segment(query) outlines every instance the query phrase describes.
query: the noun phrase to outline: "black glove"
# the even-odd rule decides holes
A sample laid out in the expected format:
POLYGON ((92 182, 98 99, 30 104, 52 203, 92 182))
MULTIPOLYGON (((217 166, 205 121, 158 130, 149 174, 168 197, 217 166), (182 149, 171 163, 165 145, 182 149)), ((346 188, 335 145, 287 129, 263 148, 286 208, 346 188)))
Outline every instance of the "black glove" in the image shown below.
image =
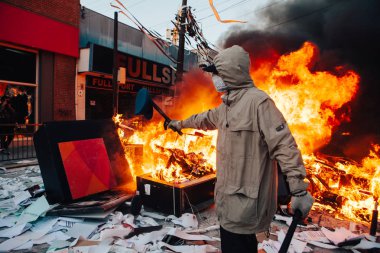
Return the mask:
POLYGON ((177 120, 171 120, 168 125, 168 127, 175 131, 179 132, 179 130, 180 132, 182 128, 182 124, 181 121, 177 120))
POLYGON ((308 214, 314 202, 314 199, 309 192, 305 191, 303 191, 303 192, 295 194, 292 194, 291 201, 291 210, 293 214, 297 209, 301 211, 303 219, 304 218, 308 215, 308 214))

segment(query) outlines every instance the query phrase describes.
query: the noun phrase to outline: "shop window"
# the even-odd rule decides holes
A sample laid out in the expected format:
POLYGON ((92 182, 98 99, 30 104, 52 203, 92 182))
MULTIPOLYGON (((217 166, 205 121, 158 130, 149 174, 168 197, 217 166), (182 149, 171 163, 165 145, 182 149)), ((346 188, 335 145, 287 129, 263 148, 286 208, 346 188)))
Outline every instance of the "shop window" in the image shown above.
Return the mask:
POLYGON ((36 84, 36 54, 31 52, 21 50, 4 46, 0 46, 0 80, 12 81, 13 82, 18 82, 36 84))

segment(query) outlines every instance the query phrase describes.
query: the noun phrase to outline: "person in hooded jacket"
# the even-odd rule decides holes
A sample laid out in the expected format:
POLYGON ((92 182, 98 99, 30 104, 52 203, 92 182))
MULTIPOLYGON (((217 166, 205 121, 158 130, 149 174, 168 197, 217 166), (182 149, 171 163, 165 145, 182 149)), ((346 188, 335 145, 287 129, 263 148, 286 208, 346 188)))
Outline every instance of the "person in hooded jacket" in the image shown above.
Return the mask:
POLYGON ((220 224, 221 248, 223 253, 236 252, 257 252, 257 244, 256 233, 269 231, 270 225, 277 208, 277 161, 286 177, 292 195, 291 202, 291 211, 299 210, 305 218, 313 205, 314 199, 307 190, 308 183, 304 181, 306 174, 301 154, 284 118, 271 98, 264 92, 255 86, 249 74, 250 62, 248 53, 239 46, 235 45, 222 51, 216 55, 211 66, 204 68, 205 71, 213 72, 212 79, 217 92, 223 92, 222 102, 217 108, 198 114, 193 115, 185 120, 172 120, 168 126, 173 129, 192 128, 207 130, 218 129, 216 166, 217 172, 217 181, 215 187, 215 200, 217 213, 220 224))

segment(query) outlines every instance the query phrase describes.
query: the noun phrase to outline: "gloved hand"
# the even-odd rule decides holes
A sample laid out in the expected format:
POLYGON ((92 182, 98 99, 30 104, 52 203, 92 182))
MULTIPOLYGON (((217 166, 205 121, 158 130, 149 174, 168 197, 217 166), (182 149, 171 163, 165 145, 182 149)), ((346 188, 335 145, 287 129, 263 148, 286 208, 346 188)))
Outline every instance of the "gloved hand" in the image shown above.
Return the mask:
POLYGON ((297 209, 301 211, 303 219, 304 218, 308 215, 308 214, 314 202, 314 199, 309 192, 305 191, 303 191, 303 192, 292 195, 291 200, 291 212, 294 213, 297 209))
POLYGON ((181 131, 182 127, 181 121, 177 120, 171 120, 168 125, 168 127, 175 131, 181 131))

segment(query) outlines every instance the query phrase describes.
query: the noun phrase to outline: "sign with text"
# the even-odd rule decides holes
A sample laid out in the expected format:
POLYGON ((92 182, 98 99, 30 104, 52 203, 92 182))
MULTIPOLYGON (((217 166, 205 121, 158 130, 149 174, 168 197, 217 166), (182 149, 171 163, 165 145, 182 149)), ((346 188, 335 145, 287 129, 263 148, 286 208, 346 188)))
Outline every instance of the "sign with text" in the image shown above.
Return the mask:
MULTIPOLYGON (((132 79, 145 82, 147 85, 152 84, 166 86, 166 87, 171 86, 175 84, 175 76, 176 72, 169 66, 138 57, 124 53, 118 52, 118 66, 126 68, 126 80, 132 79)), ((91 48, 92 48, 92 71, 97 72, 112 74, 113 60, 113 50, 109 48, 93 44, 91 48)))
MULTIPOLYGON (((127 78, 127 80, 125 84, 119 84, 119 92, 137 93, 141 88, 145 88, 148 89, 149 93, 155 95, 162 95, 173 96, 174 91, 166 87, 153 86, 144 84, 140 84, 135 82, 129 82, 127 78)), ((88 75, 86 77, 86 87, 88 88, 101 89, 112 91, 113 90, 112 85, 112 79, 110 78, 106 78, 88 75)))

